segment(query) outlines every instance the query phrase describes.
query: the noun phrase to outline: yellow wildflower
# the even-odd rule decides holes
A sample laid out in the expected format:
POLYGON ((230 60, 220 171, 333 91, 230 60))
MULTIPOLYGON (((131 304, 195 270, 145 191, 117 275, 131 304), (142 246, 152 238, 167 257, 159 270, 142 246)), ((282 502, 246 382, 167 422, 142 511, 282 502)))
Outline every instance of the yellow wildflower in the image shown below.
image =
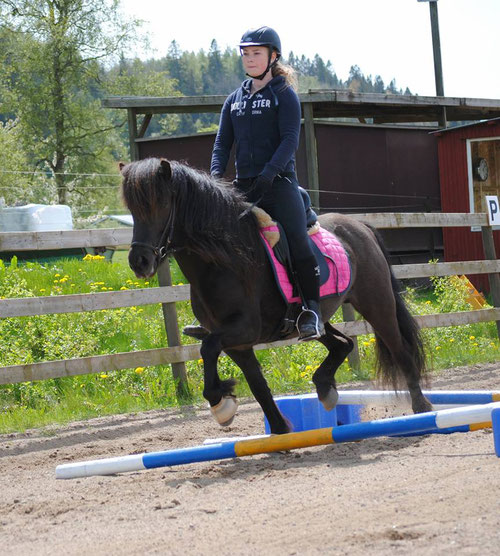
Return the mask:
POLYGON ((102 373, 98 376, 100 376, 100 378, 104 379, 108 378, 108 374, 104 373, 102 373))
POLYGON ((139 367, 135 368, 135 373, 138 374, 142 374, 144 372, 145 368, 143 367, 139 367))
POLYGON ((120 290, 128 290, 128 288, 124 286, 120 287, 120 290))
POLYGON ((439 350, 441 349, 441 346, 435 346, 437 347, 434 349, 439 350))
POLYGON ((471 340, 474 340, 475 338, 476 337, 472 335, 468 338, 471 340))

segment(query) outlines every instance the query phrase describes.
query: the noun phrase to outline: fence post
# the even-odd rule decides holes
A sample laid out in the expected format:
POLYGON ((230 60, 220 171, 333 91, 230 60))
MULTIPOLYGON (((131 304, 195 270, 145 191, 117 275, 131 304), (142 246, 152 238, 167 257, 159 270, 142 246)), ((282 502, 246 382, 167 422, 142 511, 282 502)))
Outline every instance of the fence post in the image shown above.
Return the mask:
MULTIPOLYGON (((350 336, 354 343, 353 349, 348 356, 348 360, 350 365, 353 370, 360 371, 360 360, 358 342, 357 336, 350 336)), ((343 303, 342 306, 342 310, 343 320, 346 322, 351 321, 355 321, 355 312, 353 306, 349 303, 343 303)))
MULTIPOLYGON (((177 314, 175 302, 168 303, 162 303, 162 309, 167 337, 167 342, 169 347, 182 345, 179 332, 177 314)), ((177 394, 178 398, 184 398, 190 395, 187 379, 185 362, 171 363, 173 376, 176 382, 177 394)), ((168 257, 159 265, 157 271, 159 286, 172 286, 172 281, 168 257)))
POLYGON ((314 124, 313 108, 312 103, 304 103, 303 107, 304 119, 304 127, 306 150, 308 185, 308 189, 310 194, 312 205, 315 210, 319 211, 320 207, 319 190, 319 179, 318 158, 317 147, 314 124))
MULTIPOLYGON (((481 230, 482 232, 482 237, 485 259, 488 260, 495 260, 497 259, 492 228, 491 226, 482 226, 481 230)), ((500 307, 500 277, 498 273, 488 274, 490 290, 494 307, 500 307)), ((500 321, 496 321, 498 338, 500 339, 500 321)))

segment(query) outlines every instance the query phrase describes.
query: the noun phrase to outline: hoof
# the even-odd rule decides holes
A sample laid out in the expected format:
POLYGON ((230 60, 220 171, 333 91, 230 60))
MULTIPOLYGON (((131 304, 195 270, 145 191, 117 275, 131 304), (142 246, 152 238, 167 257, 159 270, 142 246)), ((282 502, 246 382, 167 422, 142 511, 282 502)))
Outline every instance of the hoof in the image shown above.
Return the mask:
POLYGON ((229 426, 232 422, 236 413, 238 405, 234 397, 232 396, 223 396, 220 402, 216 405, 210 408, 211 412, 217 421, 221 426, 229 426))
POLYGON ((412 403, 412 408, 414 413, 416 414, 428 412, 432 412, 434 409, 431 403, 424 397, 422 399, 417 402, 412 403))
POLYGON ((324 407, 326 411, 330 411, 335 408, 338 402, 339 395, 337 390, 331 387, 326 397, 320 399, 320 400, 324 407))

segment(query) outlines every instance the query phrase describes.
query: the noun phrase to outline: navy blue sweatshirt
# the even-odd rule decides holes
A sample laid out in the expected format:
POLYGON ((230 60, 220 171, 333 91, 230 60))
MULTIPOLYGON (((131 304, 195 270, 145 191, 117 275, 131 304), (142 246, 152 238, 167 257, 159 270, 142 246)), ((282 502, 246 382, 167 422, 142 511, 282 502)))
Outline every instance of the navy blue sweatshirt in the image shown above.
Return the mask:
POLYGON ((211 173, 222 176, 225 172, 233 142, 236 147, 236 173, 238 178, 252 178, 261 174, 272 180, 278 173, 295 171, 295 152, 298 148, 301 112, 299 99, 292 87, 288 86, 283 76, 276 76, 265 87, 251 95, 251 79, 244 81, 241 87, 229 95, 222 108, 219 127, 212 154, 211 173))

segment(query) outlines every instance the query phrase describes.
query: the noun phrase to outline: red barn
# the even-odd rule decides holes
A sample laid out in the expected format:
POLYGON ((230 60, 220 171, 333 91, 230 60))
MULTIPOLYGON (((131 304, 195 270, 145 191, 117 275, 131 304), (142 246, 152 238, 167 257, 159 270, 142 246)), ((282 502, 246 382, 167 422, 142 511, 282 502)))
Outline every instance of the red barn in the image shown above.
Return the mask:
MULTIPOLYGON (((500 197, 500 117, 476 123, 434 132, 438 139, 438 153, 442 212, 487 212, 485 204, 485 195, 496 195, 500 197)), ((480 260, 484 258, 481 231, 462 228, 443 228, 444 256, 446 261, 480 260)), ((487 276, 473 276, 475 286, 484 291, 489 291, 487 276)), ((498 231, 494 233, 497 256, 499 256, 500 235, 498 231)))

